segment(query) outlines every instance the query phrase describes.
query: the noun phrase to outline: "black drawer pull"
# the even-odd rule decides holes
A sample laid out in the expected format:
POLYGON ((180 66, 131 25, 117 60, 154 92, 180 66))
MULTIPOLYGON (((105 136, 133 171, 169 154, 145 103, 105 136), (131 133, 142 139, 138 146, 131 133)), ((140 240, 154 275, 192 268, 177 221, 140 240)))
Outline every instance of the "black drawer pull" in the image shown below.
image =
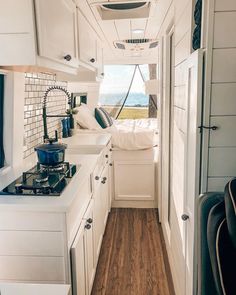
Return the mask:
POLYGON ((72 59, 71 55, 67 54, 68 55, 64 56, 64 58, 66 61, 70 61, 72 59))
POLYGON ((92 224, 93 223, 93 219, 92 218, 88 218, 87 221, 87 223, 92 224))
POLYGON ((86 224, 85 227, 85 228, 89 230, 90 228, 91 230, 91 225, 90 224, 86 224))

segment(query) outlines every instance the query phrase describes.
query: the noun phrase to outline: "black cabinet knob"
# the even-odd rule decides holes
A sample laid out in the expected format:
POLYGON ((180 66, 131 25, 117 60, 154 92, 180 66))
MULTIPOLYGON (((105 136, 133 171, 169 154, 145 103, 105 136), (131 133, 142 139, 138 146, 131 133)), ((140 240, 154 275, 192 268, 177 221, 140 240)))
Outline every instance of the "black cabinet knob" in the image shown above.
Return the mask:
POLYGON ((112 162, 111 164, 110 162, 109 166, 113 166, 112 162))
POLYGON ((110 156, 106 155, 104 156, 107 158, 110 156))
POLYGON ((68 55, 64 56, 64 58, 66 61, 70 61, 72 59, 71 55, 67 54, 68 55))
POLYGON ((101 183, 104 184, 106 183, 107 177, 103 177, 103 181, 102 179, 101 183))
POLYGON ((90 61, 92 63, 96 62, 95 61, 95 58, 91 58, 90 61))
POLYGON ((109 151, 112 152, 112 149, 110 147, 109 151))
POLYGON ((99 180, 99 176, 97 176, 96 175, 95 180, 99 180))
POLYGON ((92 218, 88 218, 90 219, 87 219, 87 223, 92 224, 93 223, 93 219, 92 218))
POLYGON ((91 225, 90 224, 86 224, 85 227, 85 228, 89 230, 90 228, 91 230, 91 225))
POLYGON ((183 214, 181 217, 182 220, 185 221, 189 219, 189 216, 187 214, 183 214))
POLYGON ((101 76, 104 76, 104 73, 101 73, 101 76))

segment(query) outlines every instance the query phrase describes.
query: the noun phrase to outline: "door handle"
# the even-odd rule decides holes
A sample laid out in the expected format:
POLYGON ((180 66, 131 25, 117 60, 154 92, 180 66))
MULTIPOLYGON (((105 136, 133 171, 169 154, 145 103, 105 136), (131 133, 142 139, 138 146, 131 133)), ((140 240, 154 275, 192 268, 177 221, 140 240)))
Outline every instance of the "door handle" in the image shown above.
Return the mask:
POLYGON ((197 127, 199 128, 197 129, 200 129, 200 133, 202 133, 203 129, 213 130, 214 131, 218 129, 219 129, 219 127, 214 125, 215 126, 206 126, 202 125, 197 127))
POLYGON ((185 221, 189 219, 189 216, 187 214, 183 214, 181 217, 182 220, 185 221))

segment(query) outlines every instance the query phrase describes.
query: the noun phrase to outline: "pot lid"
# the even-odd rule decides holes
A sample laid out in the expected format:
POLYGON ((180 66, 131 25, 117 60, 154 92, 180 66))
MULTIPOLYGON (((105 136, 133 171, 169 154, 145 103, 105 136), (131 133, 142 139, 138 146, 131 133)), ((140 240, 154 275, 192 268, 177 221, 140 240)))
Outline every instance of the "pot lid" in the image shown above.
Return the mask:
POLYGON ((49 142, 51 143, 45 143, 40 145, 36 147, 35 148, 36 152, 38 150, 43 151, 47 151, 45 152, 51 151, 55 151, 53 152, 65 150, 68 147, 66 146, 68 145, 59 143, 55 143, 49 142))

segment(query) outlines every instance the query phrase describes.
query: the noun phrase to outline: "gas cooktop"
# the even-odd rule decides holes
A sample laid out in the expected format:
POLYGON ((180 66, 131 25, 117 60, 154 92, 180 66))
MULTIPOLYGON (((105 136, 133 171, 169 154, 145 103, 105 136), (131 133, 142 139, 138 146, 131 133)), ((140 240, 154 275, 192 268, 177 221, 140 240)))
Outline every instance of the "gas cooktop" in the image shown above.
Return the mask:
POLYGON ((75 174, 78 170, 80 166, 65 162, 57 166, 43 166, 38 164, 28 171, 23 173, 22 176, 17 179, 1 191, 0 190, 0 195, 17 195, 42 196, 60 196, 64 189, 69 183, 71 179, 75 174))

